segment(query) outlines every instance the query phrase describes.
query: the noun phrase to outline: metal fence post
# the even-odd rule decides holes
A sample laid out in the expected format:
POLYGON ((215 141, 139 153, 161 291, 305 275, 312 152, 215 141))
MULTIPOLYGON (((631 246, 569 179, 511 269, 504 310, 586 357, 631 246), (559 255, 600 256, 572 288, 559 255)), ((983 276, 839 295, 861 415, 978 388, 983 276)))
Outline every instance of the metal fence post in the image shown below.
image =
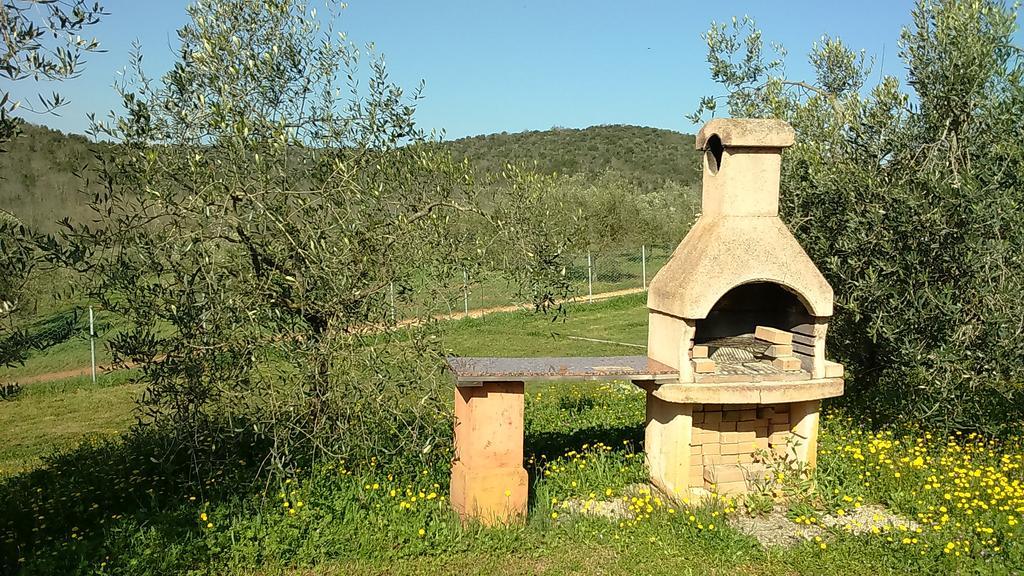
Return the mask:
POLYGON ((94 315, 92 306, 89 306, 89 324, 90 338, 91 360, 91 369, 92 383, 96 385, 96 365, 95 342, 94 315))
POLYGON ((642 252, 641 256, 642 266, 642 289, 646 291, 646 246, 642 244, 642 252))
POLYGON ((588 302, 592 303, 593 299, 593 266, 591 253, 588 248, 588 302))
POLYGON ((464 312, 468 317, 469 307, 468 284, 468 275, 466 271, 467 270, 463 270, 464 282, 464 312))
POLYGON ((389 285, 390 307, 391 311, 392 321, 394 322, 396 321, 395 298, 395 293, 394 284, 392 280, 389 285))

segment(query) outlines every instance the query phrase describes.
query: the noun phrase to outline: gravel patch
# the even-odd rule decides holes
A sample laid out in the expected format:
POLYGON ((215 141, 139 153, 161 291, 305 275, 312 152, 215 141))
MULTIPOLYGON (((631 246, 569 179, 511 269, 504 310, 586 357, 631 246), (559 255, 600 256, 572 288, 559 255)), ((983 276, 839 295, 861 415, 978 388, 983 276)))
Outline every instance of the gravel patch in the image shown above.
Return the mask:
POLYGON ((765 547, 789 547, 804 541, 809 541, 826 534, 826 530, 819 525, 798 525, 786 517, 786 509, 777 506, 772 512, 762 516, 751 516, 741 513, 728 518, 728 524, 738 531, 755 538, 765 547))
POLYGON ((912 531, 916 530, 919 526, 916 522, 894 513, 879 505, 865 505, 846 512, 843 516, 833 515, 826 515, 821 518, 821 524, 829 528, 833 528, 856 534, 875 533, 902 528, 912 531))
POLYGON ((756 539, 765 547, 779 546, 789 547, 804 541, 814 540, 818 538, 826 539, 830 531, 841 531, 854 534, 881 533, 903 529, 911 531, 916 530, 919 526, 916 522, 895 513, 879 505, 865 505, 845 512, 841 515, 828 514, 820 516, 816 523, 809 525, 795 523, 786 516, 786 508, 778 506, 769 514, 761 516, 751 516, 740 513, 728 519, 729 524, 735 529, 756 539))

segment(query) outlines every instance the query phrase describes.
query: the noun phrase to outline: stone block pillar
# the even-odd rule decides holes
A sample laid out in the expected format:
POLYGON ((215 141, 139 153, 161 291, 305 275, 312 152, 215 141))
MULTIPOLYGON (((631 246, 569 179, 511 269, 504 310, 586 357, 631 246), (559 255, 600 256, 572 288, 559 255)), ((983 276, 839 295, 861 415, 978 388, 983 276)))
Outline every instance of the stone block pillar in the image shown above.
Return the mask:
POLYGON ((646 411, 645 450, 652 482, 667 495, 683 498, 689 496, 690 492, 692 417, 692 404, 667 402, 655 396, 653 392, 647 391, 646 411))
POLYGON ((481 385, 455 387, 455 460, 453 464, 450 489, 452 506, 464 521, 471 518, 489 525, 519 520, 525 517, 528 497, 528 473, 523 467, 524 417, 524 382, 486 382, 481 385))
POLYGON ((796 459, 811 468, 816 467, 817 439, 819 425, 820 399, 801 402, 795 402, 790 405, 790 421, 796 445, 794 450, 796 459))

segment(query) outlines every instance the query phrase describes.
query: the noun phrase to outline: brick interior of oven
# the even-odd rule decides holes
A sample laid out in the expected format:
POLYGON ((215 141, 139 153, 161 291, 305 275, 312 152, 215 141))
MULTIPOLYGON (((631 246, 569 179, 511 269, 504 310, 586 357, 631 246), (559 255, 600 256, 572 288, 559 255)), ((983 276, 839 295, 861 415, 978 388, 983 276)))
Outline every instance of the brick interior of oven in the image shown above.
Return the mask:
POLYGON ((775 283, 756 282, 734 288, 721 298, 706 318, 697 321, 695 344, 705 346, 714 364, 714 373, 736 376, 758 376, 769 377, 802 371, 802 376, 809 377, 814 352, 813 319, 796 296, 775 283), (799 364, 782 369, 773 365, 772 343, 756 339, 754 334, 758 326, 773 327, 789 333, 789 348, 785 354, 800 360, 799 364))

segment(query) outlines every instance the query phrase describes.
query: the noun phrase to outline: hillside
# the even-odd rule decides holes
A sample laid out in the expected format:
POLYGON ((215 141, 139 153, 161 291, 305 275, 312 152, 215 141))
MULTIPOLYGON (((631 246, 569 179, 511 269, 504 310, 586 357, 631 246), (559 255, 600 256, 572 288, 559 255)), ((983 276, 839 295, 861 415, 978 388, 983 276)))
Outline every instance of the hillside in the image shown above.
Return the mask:
MULTIPOLYGON (((699 156, 693 149, 694 136, 661 129, 618 125, 609 125, 578 129, 555 128, 550 130, 476 136, 447 142, 456 158, 468 158, 477 175, 499 172, 506 162, 525 162, 542 172, 566 175, 583 174, 588 180, 595 181, 605 173, 613 173, 642 193, 659 189, 670 183, 685 189, 699 180, 699 156)), ((52 232, 57 221, 66 216, 80 220, 88 217, 81 194, 83 182, 79 176, 92 160, 91 143, 82 135, 68 135, 45 127, 27 124, 21 137, 8 145, 8 151, 0 155, 0 206, 29 224, 52 232)))
POLYGON ((464 138, 449 143, 455 158, 468 158, 478 173, 498 172, 506 162, 524 162, 536 165, 538 170, 545 173, 598 175, 605 171, 613 171, 645 191, 660 187, 668 180, 684 186, 699 182, 699 155, 694 151, 694 136, 663 129, 622 125, 604 125, 580 129, 554 128, 549 130, 494 134, 464 138))
POLYGON ((84 172, 93 159, 89 141, 84 136, 64 133, 41 126, 25 124, 23 134, 5 146, 6 150, 0 154, 0 208, 12 213, 25 223, 47 230, 53 230, 57 221, 66 216, 86 217, 82 194, 83 180, 76 175, 84 172))

